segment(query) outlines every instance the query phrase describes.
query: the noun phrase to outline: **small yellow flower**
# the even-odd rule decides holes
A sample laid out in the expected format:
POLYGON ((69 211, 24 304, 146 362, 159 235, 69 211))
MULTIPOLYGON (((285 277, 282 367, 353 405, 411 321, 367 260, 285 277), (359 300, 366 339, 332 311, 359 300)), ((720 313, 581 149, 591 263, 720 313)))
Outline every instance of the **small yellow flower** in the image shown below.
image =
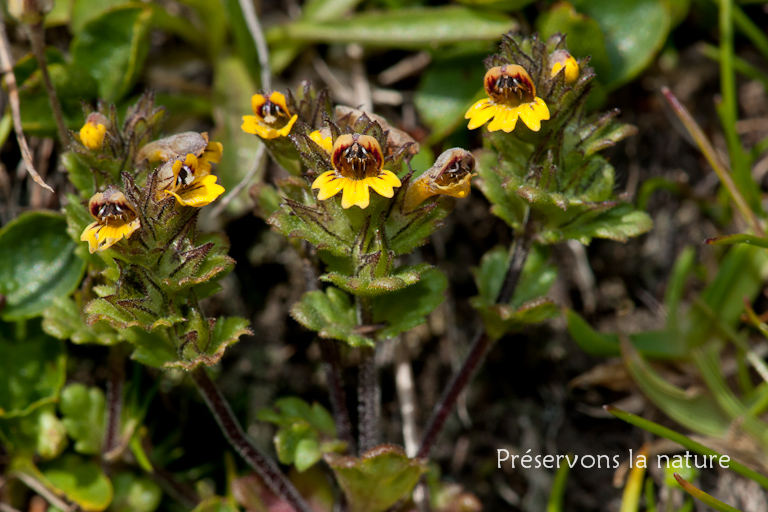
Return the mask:
POLYGON ((554 78, 564 68, 565 84, 572 84, 578 79, 580 71, 578 63, 566 50, 557 50, 550 55, 550 60, 553 62, 551 70, 551 77, 554 78))
POLYGON ((89 212, 96 221, 88 225, 83 232, 80 240, 89 242, 89 252, 92 254, 98 250, 104 250, 110 247, 123 238, 128 239, 141 225, 135 211, 128 201, 123 193, 113 188, 108 188, 105 192, 95 194, 89 201, 89 212))
POLYGON ((327 128, 323 130, 316 130, 310 133, 309 138, 329 154, 331 153, 333 146, 332 136, 327 128))
POLYGON ((94 112, 89 115, 79 132, 81 143, 93 152, 102 148, 106 134, 108 121, 103 115, 97 112, 94 112))
POLYGON ((211 174, 212 168, 211 164, 215 163, 218 164, 221 160, 223 152, 223 146, 221 142, 210 141, 208 144, 202 154, 199 158, 198 161, 201 171, 206 175, 211 174))
POLYGON ((210 174, 211 164, 201 165, 201 160, 193 154, 187 154, 184 160, 178 159, 172 162, 167 162, 158 172, 158 189, 165 194, 174 196, 181 205, 199 207, 207 206, 226 190, 217 183, 217 177, 210 174))
POLYGON ((489 97, 481 100, 472 105, 466 113, 464 118, 470 120, 468 126, 469 130, 478 128, 493 118, 488 127, 489 131, 502 130, 506 132, 513 132, 519 117, 529 129, 535 132, 540 130, 541 121, 550 119, 550 114, 546 103, 540 98, 536 96, 536 89, 527 71, 518 65, 509 64, 491 69, 486 73, 484 80, 486 92, 489 97))
POLYGON ((364 209, 369 205, 370 199, 369 187, 383 197, 390 198, 394 195, 393 187, 401 187, 401 182, 393 172, 384 169, 384 156, 378 141, 371 136, 356 134, 345 134, 338 137, 331 150, 331 161, 334 169, 321 174, 312 184, 312 189, 319 189, 318 200, 326 200, 343 190, 341 204, 344 210, 354 205, 364 209))
POLYGON ((403 211, 408 212, 413 210, 430 197, 437 195, 446 195, 458 198, 465 198, 470 192, 471 187, 470 180, 476 175, 473 171, 475 166, 475 160, 471 153, 460 148, 452 148, 442 153, 431 168, 425 172, 410 184, 406 191, 403 206, 403 211))
POLYGON ((285 96, 279 92, 274 92, 267 96, 259 94, 252 96, 252 108, 255 116, 243 116, 243 122, 241 129, 247 133, 255 134, 264 139, 273 139, 287 136, 291 130, 298 117, 295 113, 292 117, 287 106, 285 96))

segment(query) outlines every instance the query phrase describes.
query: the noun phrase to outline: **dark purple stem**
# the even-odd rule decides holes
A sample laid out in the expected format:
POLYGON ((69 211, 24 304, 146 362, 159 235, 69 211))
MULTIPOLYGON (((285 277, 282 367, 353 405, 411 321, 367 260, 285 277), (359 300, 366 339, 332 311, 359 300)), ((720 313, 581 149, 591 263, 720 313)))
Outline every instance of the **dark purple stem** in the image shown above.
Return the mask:
MULTIPOLYGON (((477 369, 484 360, 493 341, 483 329, 476 337, 461 367, 452 379, 435 408, 424 432, 417 456, 424 459, 429 457, 441 433, 447 419, 453 411, 459 396, 471 380, 477 369)), ((509 266, 500 292, 495 303, 503 304, 509 302, 517 285, 532 244, 532 238, 526 229, 516 240, 509 266)))
POLYGON ((203 367, 198 367, 190 373, 206 404, 212 413, 229 443, 257 473, 272 491, 299 512, 313 512, 294 486, 285 476, 274 462, 262 454, 247 437, 225 398, 217 386, 210 378, 203 367))
POLYGON ((110 373, 107 386, 106 400, 107 402, 107 412, 106 425, 103 446, 103 454, 109 458, 111 452, 118 446, 119 442, 123 403, 123 392, 125 380, 125 355, 119 346, 114 346, 110 348, 109 359, 109 365, 110 373))
POLYGON ((329 395, 334 416, 338 436, 342 441, 346 442, 350 453, 354 453, 354 441, 349 413, 346 402, 346 394, 344 390, 341 369, 341 364, 339 354, 334 341, 318 337, 318 341, 324 362, 324 369, 329 390, 329 395))

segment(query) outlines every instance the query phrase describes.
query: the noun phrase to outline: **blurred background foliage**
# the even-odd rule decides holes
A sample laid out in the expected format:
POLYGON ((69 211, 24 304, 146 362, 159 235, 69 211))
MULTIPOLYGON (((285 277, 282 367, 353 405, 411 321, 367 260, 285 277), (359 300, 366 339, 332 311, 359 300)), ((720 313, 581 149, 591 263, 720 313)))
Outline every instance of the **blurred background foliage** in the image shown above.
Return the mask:
MULTIPOLYGON (((768 185, 768 46, 766 10, 762 2, 722 0, 576 0, 569 2, 522 0, 460 0, 449 2, 398 0, 264 0, 255 4, 268 44, 275 91, 309 79, 328 87, 334 102, 373 110, 413 136, 423 147, 411 166, 424 171, 446 147, 479 148, 481 136, 466 129, 463 117, 467 107, 482 96, 483 61, 506 31, 564 33, 575 58, 589 56, 599 78, 589 108, 622 108, 622 120, 639 126, 639 135, 609 154, 629 199, 654 217, 655 231, 626 245, 597 241, 585 249, 574 242, 541 256, 561 270, 541 267, 564 314, 550 323, 501 339, 449 427, 434 458, 444 473, 479 497, 487 510, 656 510, 691 510, 694 502, 664 472, 630 473, 626 492, 612 487, 613 470, 519 471, 496 467, 496 448, 545 453, 625 453, 645 445, 648 453, 675 452, 676 446, 731 454, 741 469, 697 472, 683 476, 745 511, 766 509, 768 379, 764 282, 768 265, 765 236, 750 229, 750 215, 763 224, 761 200, 768 185), (734 175, 735 189, 721 188, 701 153, 707 146, 668 108, 658 90, 666 84, 691 110, 712 144, 711 153, 734 175), (607 402, 653 421, 615 413, 640 430, 615 420, 599 407, 607 402), (749 213, 730 208, 737 194, 749 204, 749 213), (719 239, 726 233, 748 233, 751 239, 719 239)), ((122 427, 127 459, 105 471, 100 462, 106 385, 112 373, 107 349, 81 344, 106 340, 97 323, 88 332, 60 325, 73 344, 51 338, 41 327, 41 314, 64 305, 82 279, 85 265, 59 214, 30 210, 59 210, 68 185, 57 163, 56 127, 37 64, 23 30, 4 10, 19 88, 23 127, 42 175, 58 193, 41 192, 24 173, 5 95, 0 133, 0 495, 35 510, 38 494, 64 509, 73 502, 85 510, 141 511, 188 510, 202 498, 197 510, 265 510, 265 490, 243 477, 214 424, 181 372, 156 372, 131 362, 122 427)), ((258 140, 240 130, 241 116, 250 113, 250 96, 261 88, 258 53, 237 0, 57 0, 45 19, 46 59, 69 129, 78 130, 84 120, 82 103, 113 102, 122 114, 148 88, 166 110, 165 133, 206 130, 226 148, 217 173, 229 192, 256 167, 258 172, 219 216, 208 214, 201 223, 227 231, 237 267, 206 307, 250 318, 259 335, 241 342, 222 363, 221 384, 258 445, 270 451, 275 427, 256 418, 276 397, 292 395, 325 403, 318 348, 286 313, 303 289, 302 263, 282 239, 255 217, 249 187, 282 174, 275 164, 257 166, 258 140)), ((382 349, 384 438, 402 439, 393 368, 402 357, 413 361, 422 423, 479 323, 469 299, 477 293, 471 271, 495 245, 510 246, 510 233, 476 192, 414 258, 436 264, 449 276, 449 297, 428 322, 382 349)), ((455 487, 437 498, 438 510, 459 511, 455 487)), ((313 488, 320 503, 328 489, 313 488)))

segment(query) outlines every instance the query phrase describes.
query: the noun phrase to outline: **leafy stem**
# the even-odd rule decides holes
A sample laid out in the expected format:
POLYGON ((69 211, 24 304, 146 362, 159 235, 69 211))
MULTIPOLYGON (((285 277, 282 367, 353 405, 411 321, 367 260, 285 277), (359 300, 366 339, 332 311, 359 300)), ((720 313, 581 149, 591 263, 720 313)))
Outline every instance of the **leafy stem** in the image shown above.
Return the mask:
MULTIPOLYGON (((359 452, 363 453, 376 446, 378 438, 378 424, 380 404, 380 392, 375 359, 375 347, 362 347, 361 352, 361 360, 359 369, 358 388, 359 438, 358 442, 359 452)), ((359 326, 368 328, 373 324, 372 311, 372 301, 370 297, 356 296, 356 307, 359 326)))

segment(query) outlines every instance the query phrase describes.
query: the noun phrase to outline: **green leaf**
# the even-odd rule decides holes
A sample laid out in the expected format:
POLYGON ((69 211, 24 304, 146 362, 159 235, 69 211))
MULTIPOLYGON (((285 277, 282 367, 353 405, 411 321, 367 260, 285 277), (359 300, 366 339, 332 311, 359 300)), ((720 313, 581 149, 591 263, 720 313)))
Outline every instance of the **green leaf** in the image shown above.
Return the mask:
POLYGON ((58 457, 66 447, 68 443, 65 427, 55 413, 55 408, 53 404, 44 404, 25 416, 7 417, 0 418, 0 440, 6 448, 7 452, 13 455, 32 458, 36 454, 46 460, 58 457))
POLYGON ((58 400, 59 393, 64 384, 66 376, 66 354, 63 342, 50 337, 37 330, 31 333, 19 332, 16 341, 0 337, 0 373, 3 377, 0 381, 0 419, 26 415, 38 407, 58 400))
POLYGON ((112 483, 114 487, 114 499, 110 507, 110 512, 154 512, 158 507, 162 498, 162 490, 158 485, 148 478, 137 476, 132 473, 126 472, 121 472, 114 476, 112 483))
MULTIPOLYGON (((542 297, 549 291, 557 276, 557 266, 548 263, 549 252, 545 246, 534 246, 528 255, 521 276, 509 305, 517 308, 523 304, 542 297)), ((508 251, 503 247, 497 246, 483 256, 480 266, 472 270, 478 290, 478 303, 488 306, 494 305, 505 279, 509 263, 508 251)))
POLYGON ((59 297, 54 300, 53 305, 44 310, 43 315, 44 319, 42 326, 46 333, 59 339, 70 340, 76 344, 91 344, 112 345, 118 341, 118 334, 113 328, 102 322, 98 322, 90 326, 86 323, 81 309, 73 298, 66 297, 59 297))
POLYGON ((316 331, 320 337, 343 341, 354 347, 374 345, 373 341, 369 338, 356 333, 357 322, 354 308, 347 294, 335 287, 328 287, 326 291, 313 291, 304 294, 301 300, 292 307, 291 315, 295 320, 308 329, 316 331))
POLYGON ((74 38, 71 48, 73 65, 89 72, 98 83, 99 96, 106 101, 115 101, 128 94, 142 70, 149 46, 149 29, 152 11, 149 7, 133 4, 109 10, 88 22, 74 38))
POLYGON ((79 382, 69 385, 62 390, 59 408, 63 417, 63 422, 69 435, 75 442, 75 450, 80 453, 94 455, 101 453, 104 431, 105 398, 103 393, 99 388, 93 387, 89 388, 79 382))
POLYGON ((501 13, 476 10, 460 6, 446 6, 430 8, 409 8, 378 12, 369 12, 358 14, 346 19, 337 19, 324 22, 298 21, 270 31, 268 42, 272 44, 284 41, 297 41, 342 44, 349 43, 384 46, 391 48, 432 48, 442 44, 466 41, 498 41, 502 34, 514 29, 517 25, 512 19, 501 13))
POLYGON ((317 433, 311 426, 305 423, 297 423, 291 426, 279 429, 275 437, 275 444, 280 462, 284 464, 294 464, 299 471, 304 471, 319 461, 322 455, 319 441, 317 433))
POLYGON ((486 71, 480 55, 471 54, 444 58, 437 57, 422 74, 414 98, 414 103, 421 118, 431 131, 429 140, 433 142, 443 139, 464 122, 464 115, 473 102, 485 96, 482 88, 483 78, 486 71))
POLYGON ((326 455, 326 461, 333 470, 339 483, 347 498, 351 512, 383 512, 410 493, 420 478, 426 471, 426 462, 418 459, 409 459, 401 448, 390 445, 381 445, 363 454, 361 458, 357 458, 334 455, 326 455))
POLYGON ((426 264, 411 266, 401 267, 392 271, 390 275, 372 280, 366 276, 362 275, 355 277, 344 275, 337 272, 331 272, 321 276, 321 280, 332 283, 341 289, 349 293, 360 296, 375 296, 384 295, 401 290, 414 284, 419 282, 421 274, 430 267, 426 264))
POLYGON ((458 0, 458 3, 474 7, 492 9, 496 9, 511 12, 518 11, 536 0, 458 0))
POLYGON ((270 422, 280 426, 290 426, 298 422, 305 422, 315 428, 320 432, 328 437, 335 438, 336 434, 336 428, 332 415, 321 405, 315 402, 310 406, 307 402, 297 397, 285 397, 276 401, 273 407, 261 409, 257 414, 257 418, 262 421, 270 422))
POLYGON ((633 347, 629 342, 621 342, 622 353, 625 364, 633 378, 643 391, 646 396, 669 417, 686 428, 703 435, 717 437, 723 437, 730 427, 731 422, 723 413, 710 395, 699 391, 695 393, 681 389, 668 382, 651 367, 633 347))
POLYGON ((113 485, 103 472, 97 463, 85 460, 75 454, 69 454, 41 466, 41 471, 49 483, 57 490, 61 492, 70 500, 76 503, 86 512, 100 512, 106 509, 112 501, 113 495, 113 485))
POLYGON ((491 339, 497 340, 507 333, 518 332, 527 325, 539 323, 559 315, 560 311, 556 304, 545 298, 540 298, 516 307, 504 304, 484 305, 477 300, 471 300, 473 307, 477 308, 484 322, 486 331, 491 339))
MULTIPOLYGON (((184 350, 185 359, 164 363, 163 368, 180 368, 189 371, 201 365, 212 366, 218 364, 227 348, 237 342, 241 336, 253 334, 249 327, 250 322, 244 318, 236 317, 218 317, 212 327, 210 334, 210 340, 207 346, 194 343, 187 344, 184 350)), ((197 336, 201 337, 205 335, 198 330, 197 336)))
POLYGON ((631 2, 624 2, 609 0, 578 0, 574 2, 576 9, 595 19, 605 35, 605 44, 611 67, 610 74, 601 78, 601 82, 612 88, 627 82, 636 76, 648 66, 666 41, 672 22, 670 11, 664 0, 635 0, 631 2))
POLYGON ((70 26, 73 34, 77 34, 82 31, 86 24, 110 9, 119 5, 130 3, 126 0, 74 0, 72 4, 70 26))
POLYGON ((58 297, 65 297, 72 293, 83 275, 85 263, 75 255, 76 244, 66 233, 66 220, 59 214, 43 211, 26 212, 0 230, 0 295, 5 296, 6 306, 0 312, 0 317, 6 320, 16 320, 37 316, 58 297))
POLYGON ((431 268, 422 272, 419 282, 405 289, 379 296, 373 298, 373 317, 374 323, 385 323, 386 327, 376 333, 376 337, 380 340, 388 339, 419 325, 426 321, 426 317, 440 305, 445 299, 445 293, 448 283, 444 274, 439 269, 431 268))
MULTIPOLYGON (((587 353, 599 357, 614 357, 620 354, 620 340, 618 334, 608 333, 597 333, 579 314, 572 310, 566 309, 566 317, 569 333, 576 343, 587 353)), ((628 335, 633 346, 644 356, 655 359, 676 359, 686 355, 686 347, 681 341, 680 332, 668 330, 648 331, 628 335)))
MULTIPOLYGON (((590 219, 586 214, 581 217, 582 221, 578 220, 557 230, 564 239, 574 239, 588 246, 592 238, 601 238, 624 242, 630 238, 638 236, 647 232, 653 227, 653 223, 649 215, 644 212, 635 210, 629 205, 621 205, 590 219)), ((542 235, 549 238, 549 235, 542 235)))

